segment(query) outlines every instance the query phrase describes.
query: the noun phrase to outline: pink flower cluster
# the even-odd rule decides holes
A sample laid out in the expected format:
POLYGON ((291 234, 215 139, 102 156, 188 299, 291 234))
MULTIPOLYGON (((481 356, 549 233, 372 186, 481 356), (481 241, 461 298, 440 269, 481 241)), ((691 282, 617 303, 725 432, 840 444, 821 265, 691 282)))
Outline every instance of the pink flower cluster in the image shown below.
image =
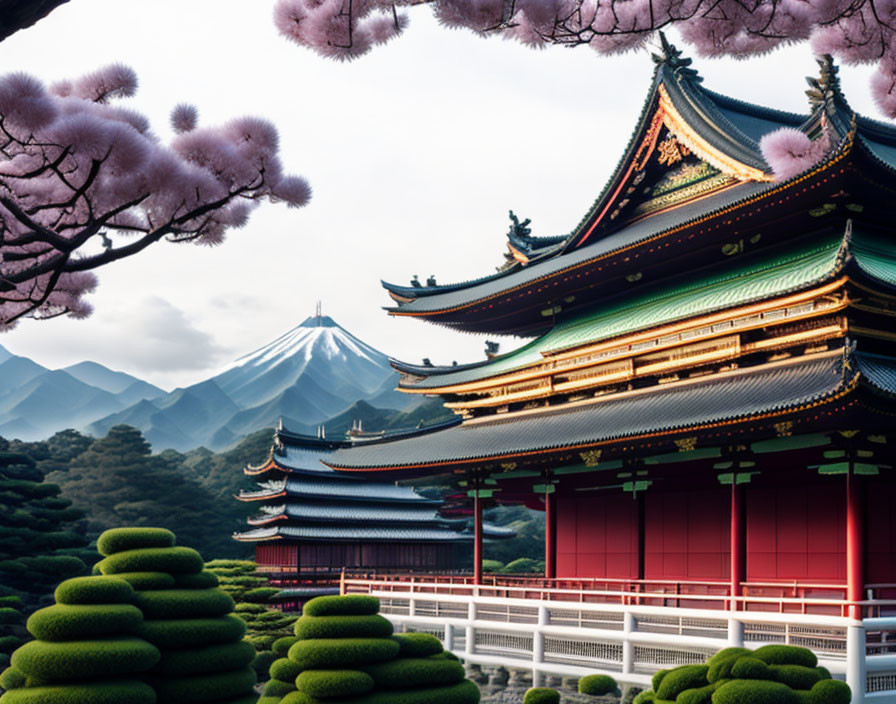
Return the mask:
POLYGON ((791 128, 781 128, 764 136, 760 142, 760 148, 766 161, 773 171, 777 180, 784 181, 806 171, 822 160, 827 154, 829 147, 829 139, 824 136, 812 141, 804 132, 791 128))
POLYGON ((252 208, 261 200, 282 201, 293 208, 307 204, 311 194, 309 185, 301 178, 284 174, 279 156, 277 131, 268 121, 248 117, 236 119, 220 127, 198 128, 196 108, 179 104, 172 113, 172 125, 178 135, 166 146, 151 132, 145 116, 114 104, 114 98, 135 94, 137 78, 130 68, 113 65, 77 80, 47 88, 26 74, 0 76, 0 328, 12 326, 20 317, 86 316, 91 308, 82 298, 97 285, 92 269, 136 253, 160 240, 211 245, 220 243, 229 229, 243 227, 252 208))

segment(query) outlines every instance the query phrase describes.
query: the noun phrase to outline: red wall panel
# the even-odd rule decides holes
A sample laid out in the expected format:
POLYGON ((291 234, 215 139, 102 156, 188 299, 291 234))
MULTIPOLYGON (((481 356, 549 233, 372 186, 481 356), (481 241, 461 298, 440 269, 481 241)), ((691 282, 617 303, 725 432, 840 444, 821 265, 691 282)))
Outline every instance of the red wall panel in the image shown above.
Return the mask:
POLYGON ((896 513, 893 509, 895 483, 883 469, 881 476, 865 478, 866 503, 866 551, 865 566, 866 584, 896 583, 896 513))
POLYGON ((636 578, 638 567, 638 533, 637 502, 629 495, 613 494, 600 495, 596 493, 583 492, 579 494, 558 495, 558 544, 557 577, 591 577, 636 578))

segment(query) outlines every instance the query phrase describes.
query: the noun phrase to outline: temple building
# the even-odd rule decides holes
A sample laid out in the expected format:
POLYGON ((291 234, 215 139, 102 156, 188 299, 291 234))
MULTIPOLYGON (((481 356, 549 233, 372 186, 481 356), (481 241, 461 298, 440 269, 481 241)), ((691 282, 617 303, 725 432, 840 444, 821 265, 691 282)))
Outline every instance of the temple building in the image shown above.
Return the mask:
MULTIPOLYGON (((358 442, 373 443, 396 436, 363 432, 358 427, 345 439, 333 440, 293 433, 282 426, 275 431, 274 444, 265 463, 247 466, 243 472, 258 482, 258 490, 240 492, 238 500, 256 505, 259 512, 248 520, 249 529, 234 536, 238 541, 255 543, 258 569, 268 574, 272 582, 289 590, 285 596, 297 596, 299 587, 313 589, 347 569, 373 573, 383 570, 405 572, 452 570, 462 561, 463 548, 472 545, 474 534, 465 530, 467 519, 442 516, 444 501, 440 498, 427 498, 412 488, 338 472, 322 464, 338 450, 351 447, 358 442)), ((514 531, 493 526, 484 527, 488 538, 512 538, 514 531)), ((417 431, 405 431, 400 437, 412 437, 417 431)))
POLYGON ((468 660, 530 666, 537 676, 606 671, 622 681, 643 684, 657 668, 698 661, 726 645, 784 642, 812 647, 836 676, 847 678, 855 701, 896 701, 896 617, 896 520, 892 463, 896 406, 896 128, 854 113, 842 93, 833 62, 823 58, 820 77, 812 80, 807 114, 794 114, 751 104, 707 90, 692 63, 666 42, 632 138, 609 181, 577 226, 564 237, 537 237, 513 214, 506 264, 495 274, 457 285, 384 285, 395 303, 388 311, 468 332, 532 337, 526 345, 475 364, 444 366, 397 363, 403 392, 438 396, 463 419, 453 426, 381 442, 340 447, 323 459, 328 467, 367 479, 453 477, 475 504, 477 546, 482 546, 481 501, 522 500, 546 511, 545 580, 485 578, 478 567, 469 579, 441 578, 402 591, 386 578, 350 581, 345 589, 390 596, 384 612, 404 627, 433 631, 468 660), (759 148, 762 138, 783 128, 807 135, 820 159, 790 178, 778 179, 759 148))

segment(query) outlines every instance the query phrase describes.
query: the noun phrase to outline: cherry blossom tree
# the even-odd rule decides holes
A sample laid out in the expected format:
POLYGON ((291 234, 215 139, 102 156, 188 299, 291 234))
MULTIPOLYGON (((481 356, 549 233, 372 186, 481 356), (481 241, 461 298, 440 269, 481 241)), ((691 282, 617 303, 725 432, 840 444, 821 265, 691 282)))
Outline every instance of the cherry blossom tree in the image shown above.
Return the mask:
POLYGON ((891 117, 896 116, 896 1, 892 0, 278 0, 274 12, 275 23, 282 35, 325 56, 338 59, 352 59, 401 34, 407 24, 406 7, 427 3, 445 28, 465 28, 483 36, 497 35, 535 47, 551 45, 586 46, 600 53, 615 53, 643 47, 657 30, 675 25, 683 39, 702 55, 744 57, 764 53, 785 44, 810 41, 817 54, 830 54, 847 64, 875 64, 878 68, 871 81, 872 94, 883 112, 891 117))
POLYGON ((87 316, 92 309, 83 297, 96 286, 95 268, 136 254, 158 241, 215 245, 222 242, 228 230, 244 226, 253 207, 263 200, 280 201, 292 207, 304 206, 310 198, 310 187, 304 179, 284 174, 278 152, 278 131, 265 120, 245 116, 213 129, 197 127, 197 112, 191 105, 176 106, 170 122, 177 135, 166 146, 154 135, 145 116, 116 104, 116 99, 136 93, 137 76, 128 66, 112 65, 82 78, 47 87, 26 74, 0 76, 0 330, 12 327, 21 317, 48 318, 66 314, 77 317, 87 316))

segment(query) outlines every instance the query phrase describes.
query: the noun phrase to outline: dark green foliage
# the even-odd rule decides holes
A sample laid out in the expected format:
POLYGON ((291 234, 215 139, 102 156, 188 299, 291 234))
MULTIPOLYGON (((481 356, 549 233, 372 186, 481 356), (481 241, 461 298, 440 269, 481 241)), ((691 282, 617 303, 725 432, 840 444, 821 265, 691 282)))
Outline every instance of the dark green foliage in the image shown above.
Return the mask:
POLYGON ((720 661, 739 657, 744 655, 752 656, 753 651, 742 647, 728 647, 719 651, 709 658, 706 663, 710 667, 720 661))
POLYGON ((398 654, 402 657, 424 657, 443 653, 441 642, 434 635, 423 633, 404 633, 394 635, 392 639, 398 642, 400 649, 398 654))
POLYGON ((103 575, 113 575, 117 573, 140 572, 167 572, 172 574, 183 573, 195 573, 202 570, 203 562, 200 554, 191 548, 183 547, 172 547, 168 548, 151 548, 125 551, 108 556, 96 565, 103 575))
POLYGON ((445 659, 455 661, 459 661, 459 658, 453 653, 449 651, 444 651, 437 654, 431 655, 428 657, 435 659, 445 659))
POLYGON ((274 641, 272 648, 273 652, 280 657, 286 657, 291 646, 299 640, 296 636, 287 636, 274 641))
POLYGON ((504 567, 504 563, 497 560, 483 559, 482 562, 482 568, 483 572, 488 573, 492 573, 500 571, 504 567))
POLYGON ((15 689, 25 686, 27 677, 22 672, 12 667, 7 667, 0 675, 0 689, 7 690, 15 689))
POLYGON ((712 695, 712 704, 800 704, 800 698, 794 691, 785 685, 777 682, 757 680, 732 680, 719 687, 712 695))
POLYGON ((674 700, 679 693, 687 689, 703 687, 709 684, 706 678, 708 670, 708 665, 685 665, 671 670, 662 677, 659 687, 655 690, 657 699, 674 700))
MULTIPOLYGON (((370 694, 354 699, 352 704, 478 704, 480 697, 480 692, 476 684, 468 680, 458 684, 445 687, 437 687, 418 690, 376 691, 370 694)), ((282 704, 290 704, 289 699, 284 699, 282 704)))
POLYGON ((259 698, 256 704, 280 704, 281 698, 280 696, 263 696, 259 698))
POLYGON ((265 603, 269 601, 271 597, 275 596, 280 590, 270 587, 260 587, 245 592, 242 596, 243 601, 254 603, 265 603))
POLYGON ((369 674, 356 670, 312 670, 301 672, 296 679, 296 689, 313 697, 325 698, 348 697, 366 694, 374 689, 374 681, 369 674))
POLYGON ((258 652, 253 647, 254 657, 251 664, 260 682, 267 680, 270 668, 278 658, 277 654, 270 650, 258 652))
POLYGON ((57 604, 76 605, 117 604, 127 604, 132 602, 134 597, 134 591, 131 585, 116 577, 83 577, 66 580, 57 587, 54 594, 57 604))
POLYGON ((176 584, 175 576, 162 572, 119 572, 114 575, 114 578, 126 581, 131 585, 134 590, 150 590, 174 588, 176 584))
POLYGON ((771 665, 768 669, 770 670, 772 679, 787 685, 793 689, 804 690, 810 690, 815 684, 823 679, 823 675, 817 668, 809 668, 798 665, 771 665))
POLYGON ((665 669, 661 669, 654 674, 651 681, 652 687, 654 691, 658 690, 663 678, 672 670, 665 669))
POLYGON ((272 679, 280 680, 286 682, 293 682, 303 670, 300 666, 287 658, 279 658, 272 663, 269 671, 272 679))
POLYGON ((176 542, 175 534, 164 528, 126 527, 106 530, 97 541, 97 549, 101 555, 108 556, 116 553, 145 548, 160 548, 173 547, 176 542))
POLYGON ((303 606, 303 615, 308 616, 362 615, 370 615, 377 614, 379 610, 379 600, 375 597, 363 595, 349 595, 347 596, 321 596, 310 600, 303 606))
POLYGON ((818 666, 814 668, 819 674, 821 679, 831 679, 832 675, 828 669, 822 666, 818 666))
POLYGON ((453 684, 460 682, 464 679, 464 668, 459 662, 441 659, 421 658, 404 658, 367 667, 364 670, 370 674, 378 687, 386 689, 410 689, 431 686, 441 686, 453 684))
POLYGON ((633 704, 652 704, 655 699, 655 694, 653 690, 645 690, 636 695, 632 703, 633 704))
POLYGON ((689 689, 679 694, 676 700, 676 704, 710 704, 712 695, 715 690, 730 680, 719 680, 704 687, 689 689))
POLYGON ((752 656, 764 661, 768 664, 789 665, 801 665, 805 667, 815 667, 817 664, 817 657, 811 650, 801 647, 785 645, 766 645, 752 652, 752 656))
POLYGON ((531 688, 524 693, 523 704, 559 704, 560 700, 559 692, 550 688, 531 688))
POLYGON ((0 699, 1 704, 66 704, 149 704, 156 704, 156 696, 152 688, 141 682, 125 681, 117 682, 111 682, 83 684, 73 684, 16 689, 5 693, 0 699))
POLYGON ((732 668, 739 658, 746 656, 752 657, 752 651, 745 648, 733 647, 721 650, 710 658, 707 662, 709 666, 709 670, 707 676, 708 682, 713 683, 720 680, 732 678, 732 668))
POLYGON ((533 558, 523 557, 512 561, 505 565, 500 571, 503 573, 513 574, 540 573, 544 573, 544 562, 533 558))
POLYGON ((192 647, 201 645, 230 642, 241 639, 245 633, 246 628, 245 623, 234 614, 229 614, 218 618, 165 620, 145 620, 139 631, 139 635, 160 648, 192 647))
POLYGON ((143 672, 153 667, 159 660, 159 651, 153 646, 140 638, 114 638, 98 640, 70 641, 56 643, 36 640, 26 643, 12 655, 12 665, 27 676, 47 682, 74 682, 143 672))
POLYGON ((263 693, 268 696, 272 696, 281 697, 296 690, 294 681, 286 682, 272 677, 265 685, 263 693))
POLYGON ((48 641, 63 641, 135 633, 141 624, 143 617, 139 609, 130 604, 58 604, 36 611, 27 621, 27 629, 36 639, 48 641))
POLYGON ((258 614, 266 612, 269 608, 261 604, 237 603, 234 608, 234 611, 239 613, 254 614, 258 614))
POLYGON ((220 616, 231 612, 234 605, 232 598, 217 588, 212 589, 137 591, 135 602, 147 619, 170 619, 220 616))
POLYGON ((390 660, 398 655, 399 646, 396 642, 386 639, 358 638, 297 641, 288 651, 289 658, 305 669, 326 669, 361 666, 390 660))
POLYGON ((734 663, 731 669, 731 678, 740 679, 773 680, 774 678, 772 672, 766 663, 759 659, 754 657, 740 657, 734 663))
POLYGON ((194 704, 210 702, 221 702, 230 698, 240 696, 251 690, 256 681, 255 671, 250 667, 246 667, 239 670, 188 677, 167 677, 151 678, 149 681, 157 695, 157 704, 183 704, 187 702, 194 704))
POLYGON ((176 587, 182 589, 210 589, 219 586, 219 581, 217 577, 214 573, 208 571, 204 571, 196 574, 183 574, 173 575, 176 587))
POLYGON ((844 682, 838 680, 828 679, 824 679, 814 684, 810 691, 810 701, 814 704, 848 704, 851 700, 851 691, 849 686, 844 682))
POLYGON ((612 677, 608 675, 595 674, 582 677, 578 683, 578 692, 584 694, 599 696, 612 693, 616 691, 618 687, 616 680, 612 677))
POLYGON ((303 616, 296 621, 294 627, 295 636, 299 639, 355 637, 366 637, 381 638, 390 636, 393 632, 393 627, 390 621, 378 614, 359 616, 303 616))
POLYGON ((164 650, 161 659, 153 671, 160 674, 181 676, 223 672, 230 670, 237 670, 251 664, 255 657, 256 653, 252 645, 244 641, 233 642, 178 650, 164 650))

